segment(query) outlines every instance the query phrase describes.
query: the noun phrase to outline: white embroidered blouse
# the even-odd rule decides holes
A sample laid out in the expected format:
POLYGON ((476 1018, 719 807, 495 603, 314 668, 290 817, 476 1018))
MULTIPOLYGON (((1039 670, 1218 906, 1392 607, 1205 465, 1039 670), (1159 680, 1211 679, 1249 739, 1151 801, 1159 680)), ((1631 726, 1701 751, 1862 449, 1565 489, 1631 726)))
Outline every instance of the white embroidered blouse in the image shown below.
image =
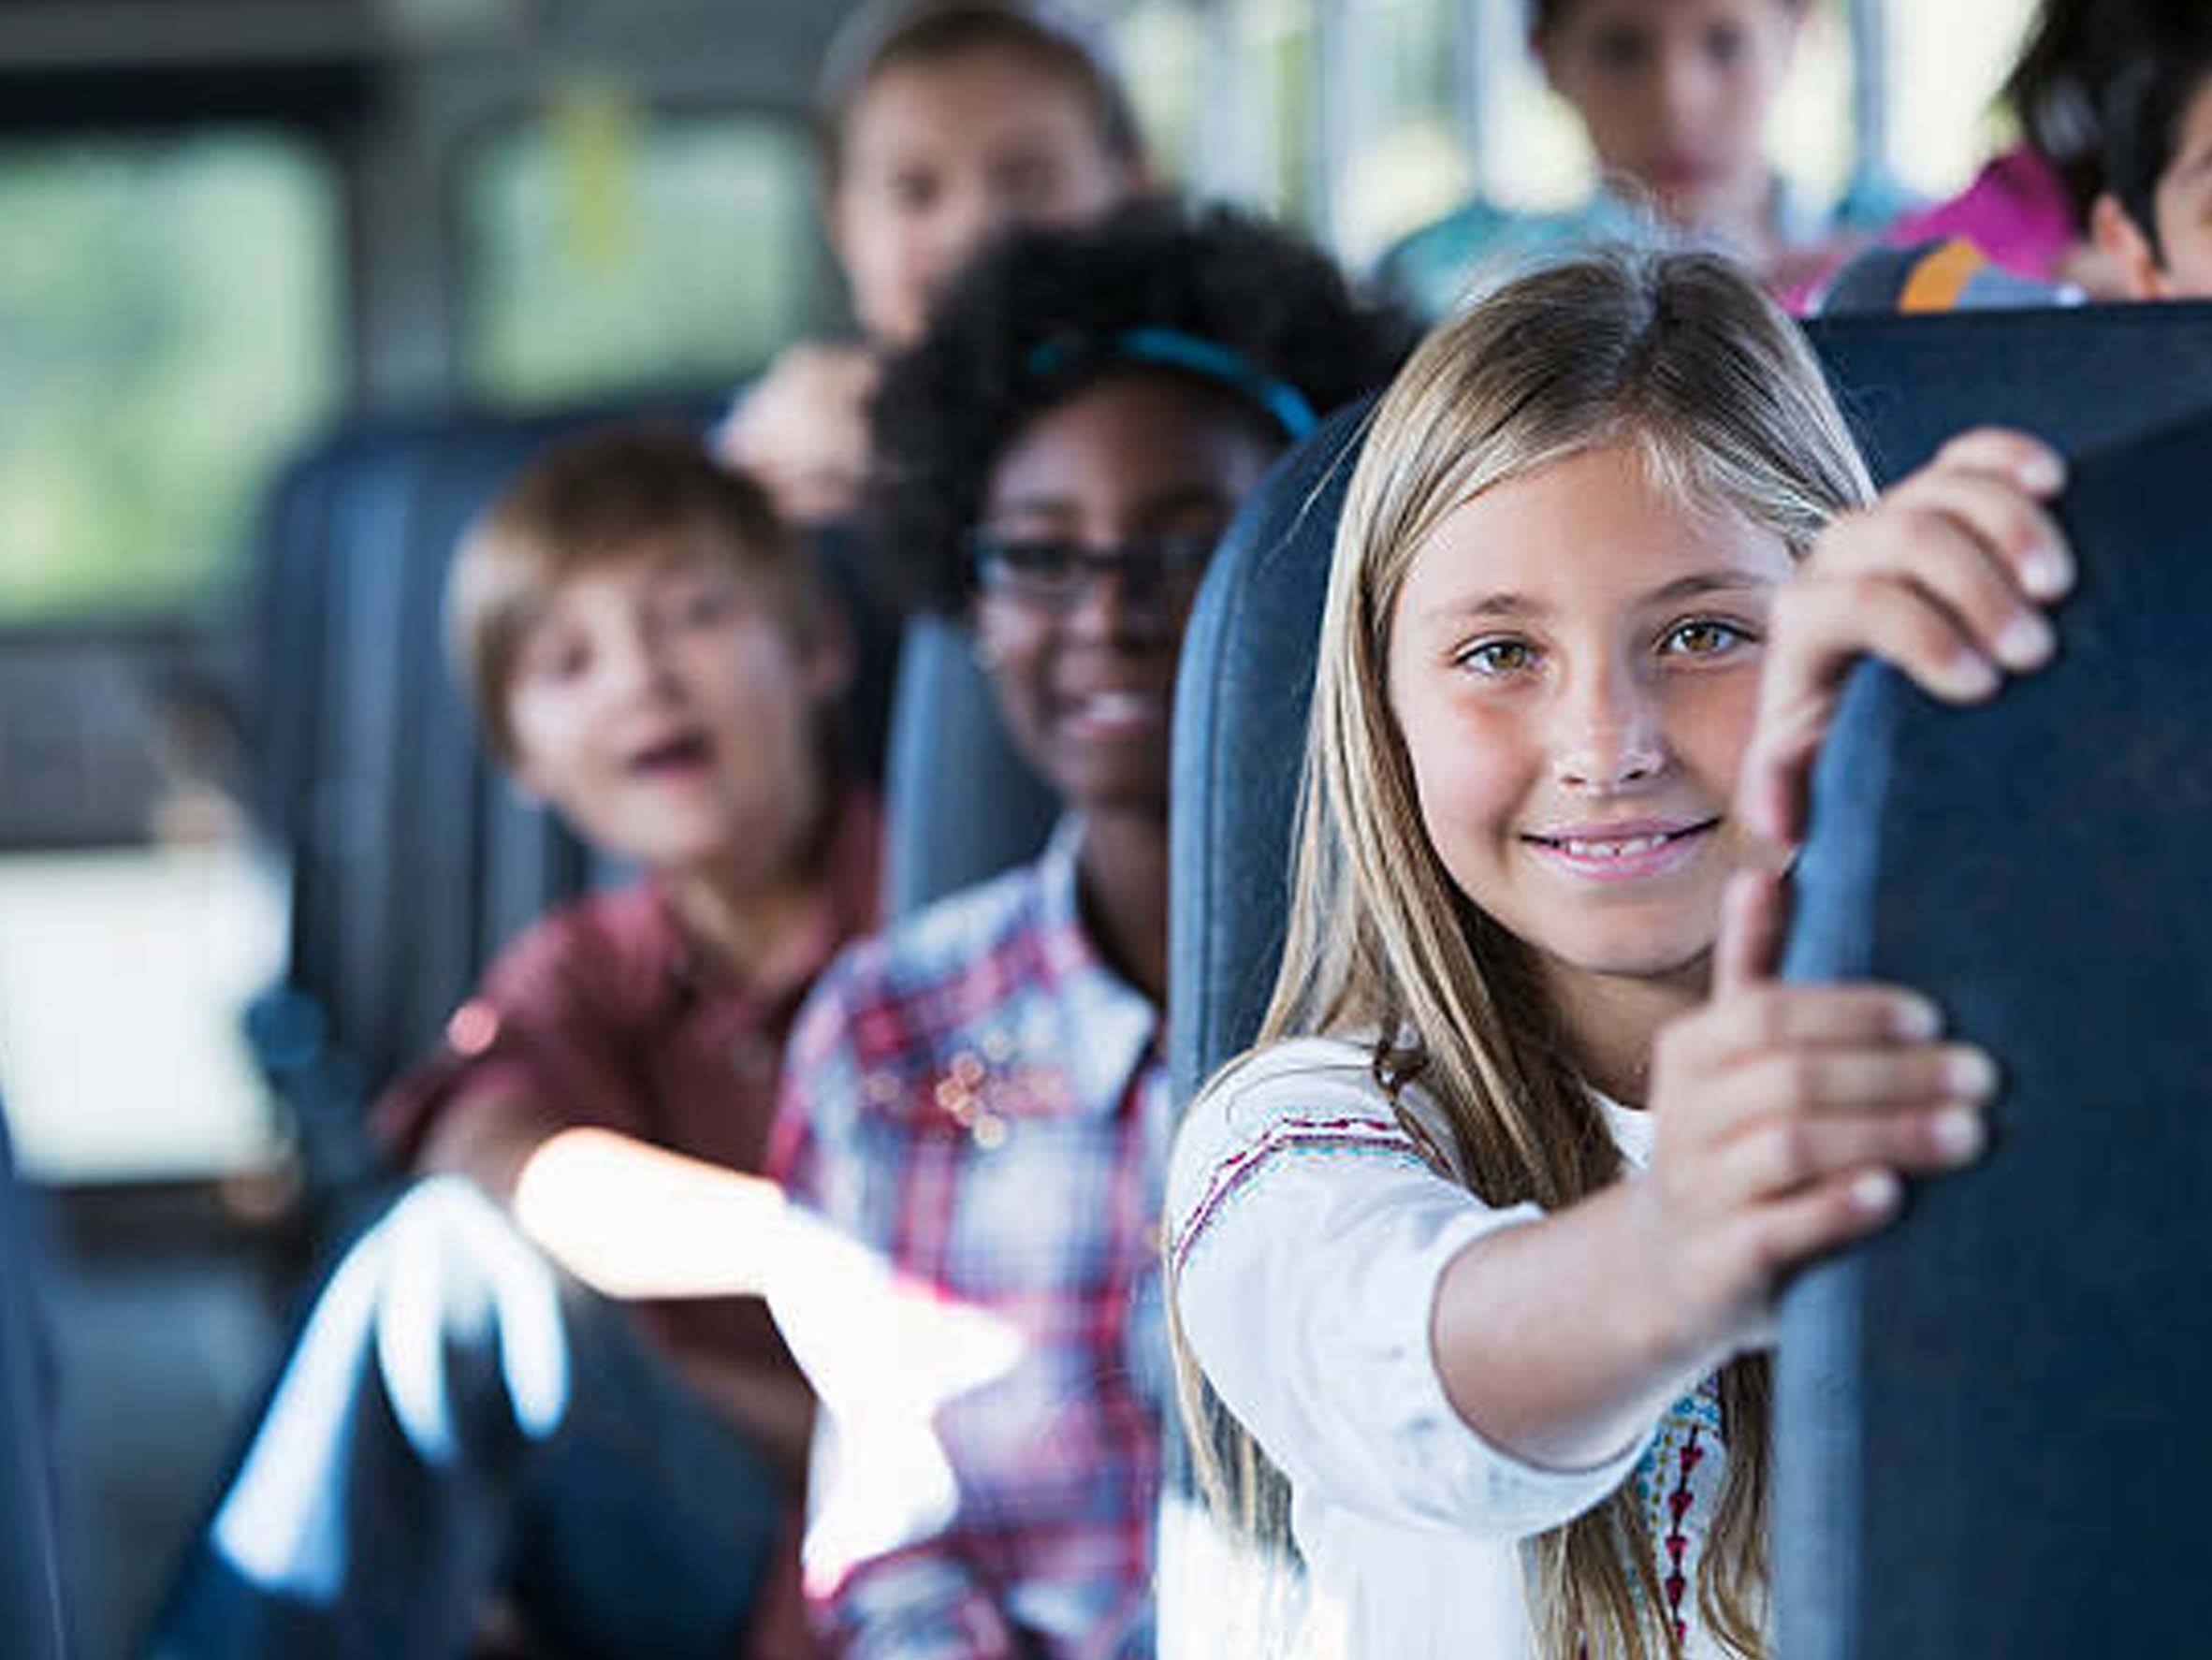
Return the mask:
MULTIPOLYGON (((1200 1099, 1181 1129, 1168 1182, 1167 1237, 1184 1333, 1216 1392, 1291 1481, 1293 1533, 1309 1572, 1307 1636, 1299 1652, 1341 1653, 1361 1660, 1521 1660, 1535 1648, 1518 1542, 1569 1521, 1632 1479, 1661 1553, 1657 1572, 1690 1660, 1723 1655, 1696 1611, 1696 1566, 1725 1470, 1720 1415, 1711 1382, 1672 1406, 1614 1461, 1586 1471, 1541 1469, 1482 1439, 1448 1403, 1429 1346, 1433 1301, 1445 1266, 1477 1237, 1539 1217, 1534 1204, 1495 1211, 1432 1167, 1394 1115, 1361 1045, 1308 1038, 1271 1048, 1200 1099)), ((1649 1161, 1651 1131, 1647 1115, 1600 1100, 1634 1177, 1649 1161)), ((1197 1653, 1173 1627, 1207 1614, 1163 1592, 1163 1654, 1197 1653)), ((1452 1144, 1441 1113, 1412 1086, 1402 1098, 1439 1148, 1452 1144)))

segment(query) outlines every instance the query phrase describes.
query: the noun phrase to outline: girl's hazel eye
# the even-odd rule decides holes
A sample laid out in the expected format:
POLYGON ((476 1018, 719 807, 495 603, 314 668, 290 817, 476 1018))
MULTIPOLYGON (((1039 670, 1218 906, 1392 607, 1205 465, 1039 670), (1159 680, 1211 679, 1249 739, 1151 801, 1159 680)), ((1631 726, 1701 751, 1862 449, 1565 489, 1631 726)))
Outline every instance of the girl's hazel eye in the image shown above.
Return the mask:
POLYGON ((1752 639, 1748 632, 1734 624, 1716 619, 1696 619, 1678 624, 1662 638, 1661 650, 1666 654, 1703 657, 1718 656, 1752 639))
POLYGON ((1459 665, 1484 676, 1502 677, 1524 672, 1535 663, 1535 648, 1524 640, 1501 638, 1478 642, 1462 651, 1456 660, 1459 665))

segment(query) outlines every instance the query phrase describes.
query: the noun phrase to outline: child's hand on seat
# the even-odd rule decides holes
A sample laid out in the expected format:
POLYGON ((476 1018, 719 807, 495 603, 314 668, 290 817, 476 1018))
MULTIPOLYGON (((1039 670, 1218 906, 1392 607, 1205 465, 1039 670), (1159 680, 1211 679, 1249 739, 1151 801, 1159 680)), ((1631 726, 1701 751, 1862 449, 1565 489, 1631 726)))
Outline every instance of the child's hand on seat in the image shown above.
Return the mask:
POLYGON ((1832 524, 1777 598, 1762 678, 1756 725, 1739 782, 1739 807, 1751 829, 1785 846, 1801 839, 1809 776, 1849 670, 1861 655, 1880 656, 1934 696, 1954 703, 1978 702, 1996 692, 2005 672, 2030 672, 2050 659, 2057 641, 2042 608, 2061 598, 2074 583, 2074 559, 2064 534, 2043 504, 2062 488, 2064 464, 2054 449, 2022 433, 1983 428, 1952 440, 1931 462, 1884 494, 1878 503, 1832 524))
POLYGON ((861 345, 807 342, 789 348, 753 386, 742 395, 716 434, 713 447, 723 462, 749 471, 764 486, 788 522, 810 526, 849 517, 855 508, 867 458, 866 408, 881 371, 877 357, 861 345))
POLYGON ((1897 987, 1870 984, 1785 984, 1773 980, 1786 913, 1781 879, 1749 871, 1734 877, 1724 897, 1711 1000, 1662 1028, 1654 1047, 1651 1098, 1656 1137, 1650 1177, 1630 1187, 1644 1209, 1659 1304, 1682 1323, 1669 1334, 1681 1358, 1705 1363, 1762 1341, 1780 1284, 1804 1262, 1879 1230, 1898 1213, 1903 1174, 1932 1174, 1973 1161, 1986 1142, 1982 1110, 1997 1087, 1998 1069, 1982 1050, 1940 1040, 1940 1014, 1925 998, 1897 987))

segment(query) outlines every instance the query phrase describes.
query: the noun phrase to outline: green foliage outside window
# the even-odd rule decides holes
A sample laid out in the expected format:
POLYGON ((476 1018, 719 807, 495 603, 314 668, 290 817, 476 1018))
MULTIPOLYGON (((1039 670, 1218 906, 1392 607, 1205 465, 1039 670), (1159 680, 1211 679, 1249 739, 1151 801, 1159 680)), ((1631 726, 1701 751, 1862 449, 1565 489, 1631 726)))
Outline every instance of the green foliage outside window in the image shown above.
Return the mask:
POLYGON ((754 368, 796 335, 823 322, 823 273, 809 144, 791 123, 733 116, 655 117, 611 86, 577 85, 551 104, 542 116, 494 138, 471 159, 462 185, 466 312, 464 367, 471 386, 502 401, 528 405, 656 384, 707 385, 754 368))
POLYGON ((331 413, 338 397, 340 339, 336 202, 319 157, 298 141, 249 132, 183 138, 0 146, 0 620, 25 621, 170 611, 212 601, 237 571, 255 504, 275 462, 331 413))

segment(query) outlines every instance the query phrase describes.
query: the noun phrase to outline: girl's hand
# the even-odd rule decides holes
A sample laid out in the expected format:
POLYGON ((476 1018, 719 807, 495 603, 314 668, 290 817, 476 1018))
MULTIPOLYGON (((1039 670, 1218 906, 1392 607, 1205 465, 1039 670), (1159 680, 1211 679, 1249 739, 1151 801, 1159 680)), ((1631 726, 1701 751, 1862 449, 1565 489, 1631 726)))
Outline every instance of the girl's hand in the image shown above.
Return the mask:
POLYGON ((1700 1367, 1759 1341, 1781 1282, 1804 1262, 1878 1230, 1899 1212, 1903 1174, 1932 1174, 1974 1161, 1987 1140, 1983 1112, 1999 1081, 1995 1063, 1976 1047, 1938 1041, 1940 1016, 1924 997, 1888 985, 1787 985, 1772 980, 1786 912, 1779 877, 1748 871, 1734 878, 1724 897, 1711 1001, 1662 1029, 1654 1050, 1652 1098, 1656 1134, 1651 1174, 1629 1187, 1645 1208, 1643 1223, 1677 1360, 1700 1367))
POLYGON ((866 470, 868 444, 866 408, 880 377, 880 364, 865 346, 802 342, 786 350, 765 374, 742 396, 715 436, 714 449, 725 463, 749 471, 768 491, 782 517, 793 524, 812 526, 851 516, 866 470))
POLYGON ((1739 785, 1739 808, 1752 830, 1785 846, 1801 839, 1808 779, 1849 670, 1862 654, 1882 657, 1935 697, 1957 704, 1978 702, 1996 692, 2004 671, 2028 672, 2049 661, 2057 640, 2041 608, 2062 597, 2074 581, 2074 558, 2063 533, 2043 505, 2063 485, 2063 461, 2053 449, 2024 434, 1985 428, 1956 438, 1927 466, 1886 492, 1873 507, 1836 521, 1778 596, 1761 682, 1758 713, 1739 785))

